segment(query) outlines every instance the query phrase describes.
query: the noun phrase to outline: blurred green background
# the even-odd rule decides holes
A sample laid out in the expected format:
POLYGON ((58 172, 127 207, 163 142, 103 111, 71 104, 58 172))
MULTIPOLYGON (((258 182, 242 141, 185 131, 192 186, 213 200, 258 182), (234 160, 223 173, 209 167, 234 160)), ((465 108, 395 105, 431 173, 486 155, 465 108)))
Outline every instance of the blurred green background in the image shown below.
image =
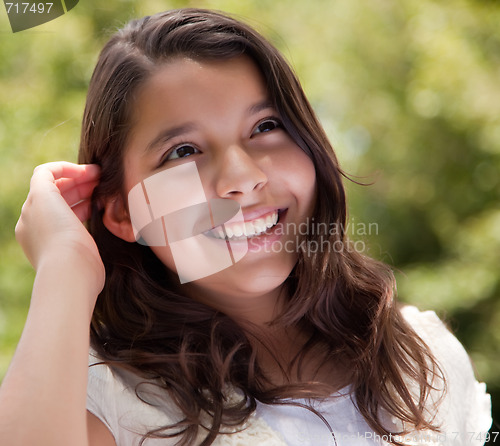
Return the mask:
POLYGON ((367 242, 369 254, 390 263, 397 271, 399 298, 423 309, 433 309, 448 322, 471 355, 479 379, 486 382, 493 399, 495 420, 500 421, 500 8, 499 0, 337 0, 253 0, 162 1, 158 0, 82 0, 73 10, 53 21, 27 31, 12 34, 5 10, 0 6, 0 377, 4 375, 22 330, 29 302, 33 271, 15 241, 13 233, 34 165, 60 159, 76 161, 81 116, 83 111, 86 88, 100 48, 110 34, 130 18, 182 6, 208 7, 230 12, 252 24, 277 45, 296 68, 307 93, 334 144, 344 169, 356 179, 371 186, 348 185, 352 237, 367 242), (363 234, 362 226, 371 223, 371 234, 363 234))

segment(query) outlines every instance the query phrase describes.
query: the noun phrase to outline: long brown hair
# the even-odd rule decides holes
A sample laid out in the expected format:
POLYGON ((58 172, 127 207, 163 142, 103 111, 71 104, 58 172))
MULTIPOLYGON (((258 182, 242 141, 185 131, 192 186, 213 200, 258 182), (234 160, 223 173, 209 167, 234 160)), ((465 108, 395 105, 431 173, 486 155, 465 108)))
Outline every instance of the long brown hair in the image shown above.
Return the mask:
POLYGON ((102 358, 114 366, 130 369, 144 378, 157 379, 186 418, 172 426, 159 426, 150 436, 179 436, 181 443, 188 444, 198 435, 203 412, 212 416, 203 445, 210 445, 224 426, 241 424, 255 409, 257 400, 267 403, 279 403, 301 391, 303 395, 315 395, 317 388, 311 383, 270 387, 268 378, 260 366, 248 332, 226 315, 183 295, 175 275, 164 267, 148 247, 124 241, 112 235, 103 224, 99 203, 105 198, 123 194, 123 154, 130 124, 130 106, 137 90, 161 63, 179 55, 197 60, 230 59, 244 54, 252 58, 264 76, 270 98, 282 119, 284 128, 314 163, 318 186, 317 200, 312 220, 340 229, 326 233, 310 231, 304 240, 345 248, 312 252, 300 251, 297 264, 285 283, 287 305, 273 324, 300 327, 310 335, 295 362, 301 370, 301 359, 315 348, 325 362, 341 360, 352 374, 349 379, 358 409, 377 434, 392 435, 382 421, 381 409, 417 429, 436 429, 426 417, 424 408, 439 369, 428 348, 405 321, 394 300, 394 278, 390 268, 353 250, 345 233, 346 203, 342 173, 332 148, 295 75, 279 51, 250 27, 225 15, 208 10, 182 9, 133 20, 111 38, 102 51, 90 83, 83 121, 79 162, 100 164, 102 171, 101 181, 94 193, 90 230, 97 242, 106 270, 106 283, 95 308, 91 329, 92 344, 102 358), (239 403, 228 404, 224 392, 227 384, 241 390, 244 397, 239 403))

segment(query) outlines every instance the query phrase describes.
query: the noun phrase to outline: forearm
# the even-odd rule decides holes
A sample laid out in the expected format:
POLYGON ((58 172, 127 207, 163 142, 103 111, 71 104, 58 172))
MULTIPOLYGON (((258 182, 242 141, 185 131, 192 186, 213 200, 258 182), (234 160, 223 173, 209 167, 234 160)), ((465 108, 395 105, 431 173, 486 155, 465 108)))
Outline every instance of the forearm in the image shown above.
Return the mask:
POLYGON ((34 285, 32 299, 25 327, 12 363, 0 390, 0 443, 13 446, 33 444, 44 446, 68 445, 87 446, 86 415, 85 411, 90 317, 95 299, 95 288, 88 283, 88 275, 81 274, 80 263, 59 258, 47 261, 39 267, 34 285))

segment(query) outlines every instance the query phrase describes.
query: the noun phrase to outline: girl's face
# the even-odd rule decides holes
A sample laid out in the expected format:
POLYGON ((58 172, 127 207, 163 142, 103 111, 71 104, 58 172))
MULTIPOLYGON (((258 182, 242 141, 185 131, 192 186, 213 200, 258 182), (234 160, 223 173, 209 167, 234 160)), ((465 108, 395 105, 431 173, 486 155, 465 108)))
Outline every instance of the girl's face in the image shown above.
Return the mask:
MULTIPOLYGON (((241 260, 217 273, 183 285, 187 293, 219 309, 240 303, 243 297, 254 298, 266 295, 276 295, 297 261, 298 238, 313 210, 316 193, 315 171, 312 161, 295 143, 281 126, 280 117, 270 103, 263 78, 258 69, 250 58, 243 56, 225 61, 201 62, 186 58, 180 58, 160 66, 141 88, 135 98, 132 125, 124 160, 126 193, 146 178, 160 172, 186 163, 195 162, 206 198, 232 199, 240 204, 245 222, 245 234, 237 229, 229 240, 233 243, 248 243, 248 252, 241 260), (259 236, 266 223, 273 226, 259 236)), ((169 269, 176 271, 171 248, 158 246, 151 249, 169 269)), ((171 190, 172 197, 182 197, 183 191, 182 187, 171 190)))

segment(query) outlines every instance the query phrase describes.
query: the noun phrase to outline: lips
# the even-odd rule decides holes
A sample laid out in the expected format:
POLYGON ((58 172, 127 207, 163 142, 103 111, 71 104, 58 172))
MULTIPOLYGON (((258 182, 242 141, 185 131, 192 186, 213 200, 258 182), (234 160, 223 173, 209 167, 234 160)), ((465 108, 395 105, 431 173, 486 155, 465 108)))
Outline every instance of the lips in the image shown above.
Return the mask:
POLYGON ((247 220, 244 222, 230 223, 219 226, 211 230, 206 233, 208 236, 220 239, 233 240, 243 240, 252 237, 256 237, 261 235, 276 225, 279 219, 280 210, 276 209, 251 220, 247 220))

